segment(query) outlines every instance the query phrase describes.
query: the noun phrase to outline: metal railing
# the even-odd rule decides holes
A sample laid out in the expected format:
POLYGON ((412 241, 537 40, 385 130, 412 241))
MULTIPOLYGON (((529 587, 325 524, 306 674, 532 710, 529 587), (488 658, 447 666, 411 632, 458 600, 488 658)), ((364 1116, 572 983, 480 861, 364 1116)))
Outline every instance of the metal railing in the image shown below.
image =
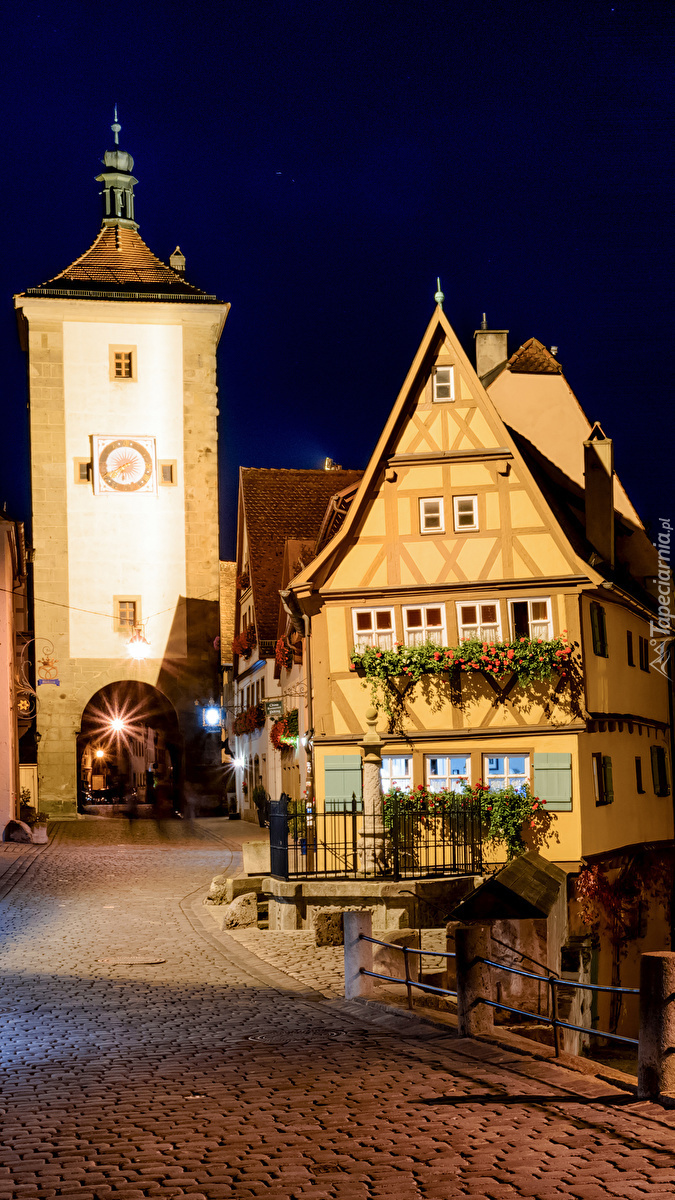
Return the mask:
MULTIPOLYGON (((511 1012, 552 1027, 556 1057, 560 1057, 560 1029, 568 1029, 582 1033, 606 1038, 634 1046, 638 1046, 638 1039, 631 1038, 586 1026, 581 1026, 562 1020, 558 1015, 558 1004, 557 987, 564 987, 590 991, 639 995, 639 989, 591 984, 585 984, 563 979, 553 975, 544 976, 514 968, 487 958, 480 958, 476 960, 490 967, 523 977, 546 983, 550 990, 550 1015, 541 1015, 482 997, 478 1001, 493 1008, 511 1012)), ((361 968, 361 974, 388 982, 406 985, 408 1000, 408 1009, 413 1010, 412 989, 417 988, 422 991, 457 998, 459 992, 419 982, 410 977, 408 955, 413 954, 440 957, 447 959, 456 958, 456 953, 433 950, 425 950, 388 943, 361 933, 358 939, 403 953, 405 977, 394 977, 361 968)))
POLYGON ((639 995, 639 989, 591 984, 584 984, 569 980, 564 980, 554 975, 544 976, 507 966, 489 959, 482 958, 478 960, 490 967, 523 977, 546 983, 550 990, 551 1015, 547 1016, 536 1014, 481 997, 481 1002, 492 1007, 515 1013, 552 1026, 556 1056, 560 1056, 560 1040, 559 1029, 564 1028, 637 1046, 639 1040, 586 1026, 581 1026, 562 1020, 558 1017, 558 1004, 557 987, 564 987, 589 991, 639 995))
POLYGON ((480 874, 482 869, 481 819, 478 807, 462 802, 460 797, 439 801, 430 812, 412 809, 395 799, 382 804, 378 812, 365 812, 363 801, 354 794, 351 799, 327 797, 322 807, 313 802, 278 800, 271 803, 270 822, 271 874, 281 878, 387 878, 393 880, 480 874))
POLYGON ((426 955, 448 959, 456 957, 454 952, 441 951, 402 946, 392 943, 388 943, 361 933, 360 940, 402 952, 404 957, 405 978, 388 976, 369 971, 364 968, 360 969, 362 974, 398 984, 404 983, 407 989, 408 999, 408 1008, 412 1011, 413 1007, 412 996, 412 989, 416 987, 420 990, 428 992, 456 997, 457 993, 450 990, 419 982, 410 977, 408 954, 415 954, 422 956, 426 955))

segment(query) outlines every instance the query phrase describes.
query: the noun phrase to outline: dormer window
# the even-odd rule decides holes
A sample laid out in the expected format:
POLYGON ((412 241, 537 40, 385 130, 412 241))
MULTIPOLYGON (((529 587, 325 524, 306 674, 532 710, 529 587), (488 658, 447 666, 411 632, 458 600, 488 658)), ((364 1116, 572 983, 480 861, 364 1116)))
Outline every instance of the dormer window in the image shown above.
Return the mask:
POLYGON ((433 378, 433 398, 434 402, 443 402, 454 401, 455 397, 454 374, 454 366, 439 366, 435 368, 433 378))

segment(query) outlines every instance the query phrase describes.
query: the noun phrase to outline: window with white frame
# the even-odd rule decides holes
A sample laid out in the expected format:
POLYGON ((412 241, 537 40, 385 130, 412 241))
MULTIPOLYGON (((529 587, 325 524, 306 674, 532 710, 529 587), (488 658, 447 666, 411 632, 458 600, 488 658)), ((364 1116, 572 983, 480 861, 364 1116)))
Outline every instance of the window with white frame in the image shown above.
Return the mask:
POLYGON ((435 792, 447 790, 460 793, 470 782, 470 755, 441 756, 425 755, 426 783, 429 790, 435 792))
POLYGON ((435 368, 433 378, 433 398, 434 402, 441 402, 454 401, 455 397, 454 366, 439 366, 435 368))
POLYGON ((499 603, 491 600, 486 602, 462 603, 457 603, 459 635, 460 641, 477 639, 485 642, 494 643, 501 640, 501 629, 499 603))
POLYGON ((382 789, 385 793, 394 786, 402 790, 412 790, 412 756, 402 757, 382 756, 381 775, 382 789))
POLYGON ((403 609, 405 644, 409 646, 421 646, 428 641, 440 646, 445 644, 446 635, 444 609, 442 605, 433 605, 403 609))
POLYGON ((395 628, 394 619, 394 610, 391 608, 373 609, 353 609, 353 620, 354 644, 357 649, 371 647, 388 650, 393 648, 395 628))
POLYGON ((442 498, 420 498, 420 528, 422 533, 431 533, 444 532, 444 503, 442 498))
POLYGON ((483 755, 483 781, 488 784, 490 790, 499 790, 512 785, 519 792, 529 781, 529 755, 518 754, 500 755, 487 755, 483 755))
POLYGON ((541 599, 515 600, 510 601, 512 634, 514 639, 525 637, 535 639, 550 640, 552 636, 551 607, 549 599, 541 599))
POLYGON ((456 532, 478 530, 478 511, 477 496, 456 496, 453 498, 454 520, 454 527, 456 532))

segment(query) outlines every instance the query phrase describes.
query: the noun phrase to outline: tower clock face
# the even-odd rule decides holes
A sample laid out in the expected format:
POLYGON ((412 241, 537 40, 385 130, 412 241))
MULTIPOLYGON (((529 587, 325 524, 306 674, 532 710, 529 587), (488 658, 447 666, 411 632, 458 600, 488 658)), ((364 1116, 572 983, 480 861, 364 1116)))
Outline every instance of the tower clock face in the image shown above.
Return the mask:
POLYGON ((156 491, 156 472, 155 439, 148 437, 113 437, 102 435, 95 435, 93 439, 94 489, 97 493, 110 492, 123 493, 156 491))

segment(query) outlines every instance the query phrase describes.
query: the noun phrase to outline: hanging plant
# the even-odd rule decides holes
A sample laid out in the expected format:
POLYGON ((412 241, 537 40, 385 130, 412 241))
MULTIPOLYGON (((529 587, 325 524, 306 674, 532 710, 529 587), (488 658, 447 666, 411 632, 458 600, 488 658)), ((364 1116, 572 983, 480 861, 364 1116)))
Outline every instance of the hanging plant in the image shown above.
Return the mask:
POLYGON ((428 642, 420 646, 404 646, 399 641, 391 651, 372 647, 352 651, 350 669, 362 671, 370 685, 373 705, 383 709, 389 718, 389 732, 400 730, 406 704, 423 676, 457 676, 462 672, 468 675, 479 673, 492 680, 500 681, 514 674, 521 688, 538 681, 550 679, 554 674, 564 680, 572 671, 572 647, 565 636, 549 641, 524 637, 511 642, 488 643, 477 639, 465 641, 454 647, 444 647, 428 642))
POLYGON ((495 847, 504 846, 509 861, 528 849, 523 832, 527 829, 544 833, 550 823, 550 817, 540 799, 532 794, 527 784, 520 789, 509 786, 505 788, 492 790, 480 780, 474 787, 466 786, 459 792, 447 789, 432 791, 422 784, 409 791, 393 788, 383 795, 384 828, 391 829, 397 812, 419 815, 420 820, 417 831, 420 836, 427 821, 440 816, 448 820, 457 809, 473 808, 480 817, 483 842, 486 846, 495 847))
POLYGON ((280 669, 290 670, 293 664, 293 650, 287 643, 286 638, 282 637, 277 640, 275 646, 275 660, 276 666, 280 669))
POLYGON ((233 733, 238 736, 250 734, 264 727, 266 716, 265 706, 262 704, 257 704, 248 707, 247 709, 235 716, 233 723, 233 733))
POLYGON ((284 715, 271 726, 270 733, 270 740, 277 751, 281 751, 285 748, 290 747, 297 748, 299 728, 298 723, 298 710, 295 709, 284 715))
POLYGON ((250 585, 250 576, 248 570, 245 570, 236 577, 236 588, 240 591, 244 591, 248 589, 250 585))
POLYGON ((255 626, 248 626, 235 636, 232 642, 232 653, 245 659, 249 657, 257 641, 255 626))

